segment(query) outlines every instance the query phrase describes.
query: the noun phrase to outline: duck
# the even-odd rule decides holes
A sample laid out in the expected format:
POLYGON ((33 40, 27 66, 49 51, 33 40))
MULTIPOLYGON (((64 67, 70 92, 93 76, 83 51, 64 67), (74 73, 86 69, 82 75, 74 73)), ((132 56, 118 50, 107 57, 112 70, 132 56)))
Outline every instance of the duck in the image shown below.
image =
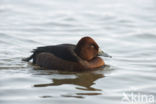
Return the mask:
POLYGON ((26 58, 24 58, 21 60, 29 62, 31 59, 33 64, 38 66, 42 68, 49 69, 58 70, 77 71, 83 71, 90 70, 94 70, 103 66, 105 66, 105 62, 104 61, 100 56, 108 57, 112 57, 111 56, 101 50, 98 45, 93 38, 89 37, 90 36, 85 36, 80 39, 76 45, 72 44, 66 44, 52 45, 48 46, 38 47, 32 51, 32 55, 26 58))

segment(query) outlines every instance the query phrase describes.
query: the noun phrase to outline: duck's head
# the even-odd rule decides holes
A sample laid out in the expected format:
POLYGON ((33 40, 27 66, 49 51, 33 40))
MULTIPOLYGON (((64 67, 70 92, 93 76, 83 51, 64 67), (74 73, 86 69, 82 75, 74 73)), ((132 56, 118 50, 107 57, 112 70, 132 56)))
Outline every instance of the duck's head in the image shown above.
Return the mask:
POLYGON ((88 37, 84 37, 80 39, 76 46, 75 50, 76 54, 84 60, 87 60, 88 61, 93 59, 98 56, 112 57, 102 51, 99 47, 97 43, 96 44, 95 40, 90 37, 86 36, 88 37))

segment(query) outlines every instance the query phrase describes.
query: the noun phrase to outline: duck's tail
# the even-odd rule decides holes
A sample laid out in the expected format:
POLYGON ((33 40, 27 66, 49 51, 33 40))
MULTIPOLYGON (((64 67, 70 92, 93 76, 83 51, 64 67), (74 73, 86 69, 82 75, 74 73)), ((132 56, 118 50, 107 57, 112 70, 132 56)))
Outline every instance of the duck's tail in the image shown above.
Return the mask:
POLYGON ((24 61, 28 62, 33 58, 34 54, 31 55, 31 56, 24 58, 22 58, 22 61, 24 61))

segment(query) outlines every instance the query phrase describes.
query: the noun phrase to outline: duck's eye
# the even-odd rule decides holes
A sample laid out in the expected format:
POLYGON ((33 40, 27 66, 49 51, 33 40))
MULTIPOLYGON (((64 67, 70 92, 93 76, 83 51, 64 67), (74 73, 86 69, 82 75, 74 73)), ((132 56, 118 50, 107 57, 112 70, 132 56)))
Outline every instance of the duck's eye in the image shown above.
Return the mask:
POLYGON ((94 45, 90 45, 91 48, 95 48, 95 46, 94 45))

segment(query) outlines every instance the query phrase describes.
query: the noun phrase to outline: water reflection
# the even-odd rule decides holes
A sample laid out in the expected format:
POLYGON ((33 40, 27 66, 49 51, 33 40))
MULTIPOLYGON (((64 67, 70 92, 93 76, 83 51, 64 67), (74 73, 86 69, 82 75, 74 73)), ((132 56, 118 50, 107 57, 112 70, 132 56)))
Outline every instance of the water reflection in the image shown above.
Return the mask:
MULTIPOLYGON (((75 73, 70 73, 66 74, 68 73, 62 74, 64 73, 60 72, 59 75, 61 74, 62 75, 74 75, 77 77, 73 78, 69 78, 69 77, 61 79, 59 78, 52 78, 52 83, 42 84, 35 84, 34 87, 42 87, 53 86, 57 86, 67 84, 69 85, 70 84, 78 86, 75 88, 80 90, 95 91, 99 91, 102 89, 93 88, 92 85, 94 85, 96 80, 97 80, 104 77, 104 74, 102 73, 98 73, 98 71, 91 71, 91 72, 75 73), (82 87, 79 87, 80 86, 82 87)), ((55 73, 51 74, 53 73, 50 74, 52 75, 55 73)))

